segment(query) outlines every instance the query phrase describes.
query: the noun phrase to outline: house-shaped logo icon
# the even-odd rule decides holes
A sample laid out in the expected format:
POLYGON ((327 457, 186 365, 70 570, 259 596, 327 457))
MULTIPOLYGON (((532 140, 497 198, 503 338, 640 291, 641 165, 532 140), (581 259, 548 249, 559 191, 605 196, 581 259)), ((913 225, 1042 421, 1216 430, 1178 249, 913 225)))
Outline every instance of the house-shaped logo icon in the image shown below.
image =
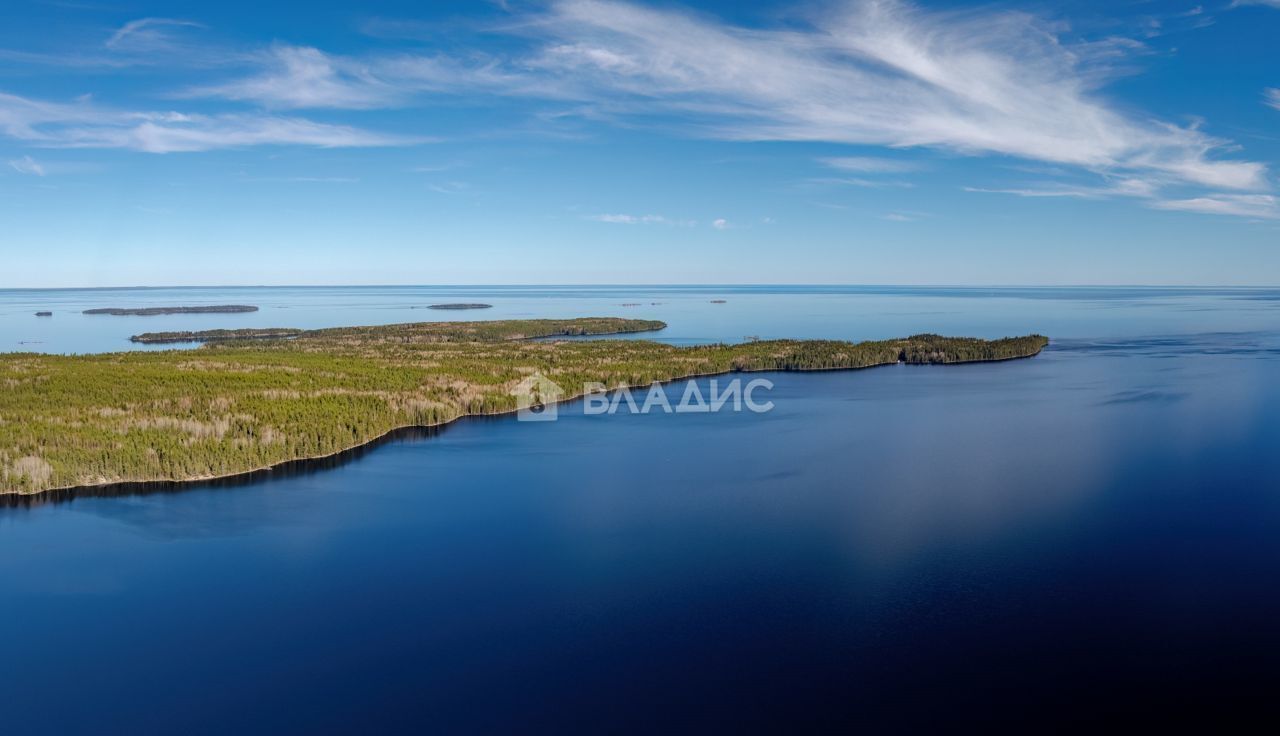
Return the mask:
POLYGON ((510 392, 516 399, 518 421, 554 421, 557 417, 557 403, 564 397, 564 391, 556 383, 536 371, 519 382, 510 392))

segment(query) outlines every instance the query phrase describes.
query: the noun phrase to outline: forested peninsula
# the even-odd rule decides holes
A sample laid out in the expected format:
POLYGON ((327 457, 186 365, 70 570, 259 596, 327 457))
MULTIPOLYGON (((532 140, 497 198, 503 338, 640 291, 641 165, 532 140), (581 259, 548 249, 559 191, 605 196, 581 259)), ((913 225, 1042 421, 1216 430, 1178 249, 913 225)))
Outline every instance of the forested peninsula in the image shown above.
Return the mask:
POLYGON ((0 493, 33 494, 48 490, 130 482, 199 480, 240 474, 290 461, 328 456, 369 442, 399 427, 440 425, 462 416, 510 412, 517 408, 517 387, 538 373, 564 389, 563 399, 575 398, 592 382, 613 388, 646 386, 655 382, 737 371, 791 371, 853 369, 896 363, 941 364, 1003 360, 1035 356, 1049 341, 1038 335, 991 340, 924 335, 885 341, 773 340, 681 347, 643 340, 571 340, 535 339, 661 330, 662 322, 609 318, 422 323, 300 331, 279 329, 289 337, 218 340, 193 350, 142 351, 91 355, 0 353, 0 493))

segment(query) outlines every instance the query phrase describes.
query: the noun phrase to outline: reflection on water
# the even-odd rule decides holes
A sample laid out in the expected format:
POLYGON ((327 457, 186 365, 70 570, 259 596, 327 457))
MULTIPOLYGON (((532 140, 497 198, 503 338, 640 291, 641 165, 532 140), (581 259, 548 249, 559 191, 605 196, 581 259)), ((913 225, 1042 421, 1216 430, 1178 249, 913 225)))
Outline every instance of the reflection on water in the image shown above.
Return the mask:
MULTIPOLYGON (((924 330, 1010 335, 1032 322, 1055 341, 1039 358, 992 365, 892 366, 848 373, 772 374, 774 412, 586 416, 580 403, 564 406, 556 423, 520 423, 509 417, 464 420, 440 430, 410 430, 339 458, 215 484, 111 488, 0 506, 0 623, 10 632, 0 664, 5 730, 17 733, 439 731, 895 731, 1010 719, 1033 707, 1086 719, 1102 710, 1161 713, 1192 705, 1237 708, 1267 699, 1280 667, 1280 595, 1273 584, 1280 572, 1280 386, 1273 304, 1258 294, 1162 292, 1148 296, 950 293, 730 293, 722 306, 676 289, 650 299, 673 311, 669 340, 742 335, 787 327, 837 338, 924 330)), ((576 297, 550 291, 536 310, 551 314, 576 297)))

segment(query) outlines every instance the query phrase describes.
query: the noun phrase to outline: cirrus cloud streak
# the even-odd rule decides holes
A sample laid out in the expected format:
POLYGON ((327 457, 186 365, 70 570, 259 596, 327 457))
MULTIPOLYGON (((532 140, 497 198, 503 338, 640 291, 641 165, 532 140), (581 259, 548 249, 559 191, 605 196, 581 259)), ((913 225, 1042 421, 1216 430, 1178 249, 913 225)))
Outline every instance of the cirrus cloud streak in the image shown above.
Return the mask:
POLYGON ((412 139, 367 131, 348 126, 316 122, 302 118, 250 113, 231 113, 211 115, 170 112, 130 112, 101 107, 84 98, 69 103, 51 102, 0 93, 0 132, 34 146, 56 148, 118 148, 154 153, 188 152, 261 145, 300 145, 322 147, 366 147, 410 144, 430 139, 412 139))
POLYGON ((651 111, 660 108, 686 116, 702 133, 737 140, 815 141, 896 147, 940 148, 971 155, 995 154, 1076 166, 1100 172, 1156 172, 1183 182, 1228 189, 1259 189, 1268 185, 1262 163, 1220 158, 1230 143, 1196 129, 1127 114, 1100 94, 1111 64, 1132 42, 1122 39, 1072 44, 1059 37, 1052 25, 1028 13, 999 11, 931 12, 893 0, 870 0, 837 4, 805 26, 774 30, 740 28, 691 14, 605 0, 563 0, 532 30, 550 39, 527 66, 576 85, 583 97, 607 101, 610 112, 651 111))

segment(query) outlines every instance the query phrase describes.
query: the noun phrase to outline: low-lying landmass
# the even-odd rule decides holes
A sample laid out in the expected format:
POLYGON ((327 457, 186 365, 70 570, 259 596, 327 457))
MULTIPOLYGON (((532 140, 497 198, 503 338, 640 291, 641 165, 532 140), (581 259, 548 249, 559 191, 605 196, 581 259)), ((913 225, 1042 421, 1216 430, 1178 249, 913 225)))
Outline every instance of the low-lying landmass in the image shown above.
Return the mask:
POLYGON ((220 329, 197 331, 177 331, 144 333, 129 337, 132 342, 146 344, 182 343, 256 339, 273 339, 293 337, 301 334, 303 330, 292 328, 242 328, 240 329, 220 329))
POLYGON ((101 314, 119 316, 149 316, 173 314, 198 313, 232 313, 255 312, 259 310, 258 306, 244 305, 202 305, 198 306, 153 307, 137 308, 99 308, 84 310, 82 314, 93 315, 101 314))
POLYGON ((49 317, 54 314, 50 311, 37 311, 34 316, 41 317, 49 317))
POLYGON ((369 442, 399 427, 441 425, 462 416, 511 412, 518 408, 517 387, 538 373, 565 389, 563 399, 575 398, 592 382, 612 389, 735 371, 791 371, 853 369, 896 363, 937 364, 1003 360, 1035 356, 1048 342, 1039 335, 991 340, 920 335, 903 339, 854 343, 830 340, 765 340, 735 345, 720 344, 680 347, 644 340, 534 340, 559 336, 601 335, 661 329, 662 322, 609 318, 422 323, 303 331, 287 338, 216 341, 194 350, 141 351, 91 355, 0 354, 0 492, 30 494, 48 490, 129 482, 198 480, 240 474, 290 461, 328 456, 369 442))
POLYGON ((492 305, 483 303, 446 303, 442 304, 435 304, 427 306, 429 309, 440 310, 464 310, 487 309, 492 308, 492 305))

